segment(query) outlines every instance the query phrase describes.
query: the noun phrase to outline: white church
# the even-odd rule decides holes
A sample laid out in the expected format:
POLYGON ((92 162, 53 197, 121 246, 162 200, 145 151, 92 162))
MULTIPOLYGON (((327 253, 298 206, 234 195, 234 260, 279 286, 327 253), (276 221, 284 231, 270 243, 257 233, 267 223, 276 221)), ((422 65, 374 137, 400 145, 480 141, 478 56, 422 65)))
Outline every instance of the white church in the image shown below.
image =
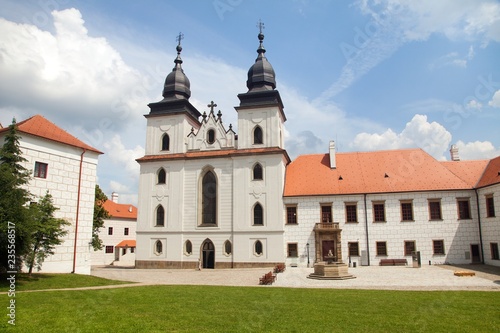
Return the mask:
POLYGON ((490 160, 460 161, 455 147, 451 148, 452 161, 438 161, 420 149, 343 153, 337 153, 333 141, 325 154, 302 155, 292 162, 285 149, 283 135, 286 118, 283 103, 276 87, 275 72, 265 56, 264 35, 260 33, 257 59, 248 71, 247 92, 239 94, 240 105, 235 108, 238 115, 238 135, 231 125, 227 128, 223 125, 221 113, 213 102, 203 114, 190 103, 190 83, 182 68, 180 37, 173 71, 166 78, 161 101, 149 104, 150 112, 146 115, 147 127, 145 155, 137 160, 140 165, 136 263, 136 268, 229 268, 274 266, 279 263, 295 266, 311 266, 316 262, 326 260, 328 252, 338 262, 362 265, 377 265, 384 259, 412 259, 412 252, 419 251, 422 264, 459 263, 484 263, 499 266, 500 220, 500 157, 490 160))

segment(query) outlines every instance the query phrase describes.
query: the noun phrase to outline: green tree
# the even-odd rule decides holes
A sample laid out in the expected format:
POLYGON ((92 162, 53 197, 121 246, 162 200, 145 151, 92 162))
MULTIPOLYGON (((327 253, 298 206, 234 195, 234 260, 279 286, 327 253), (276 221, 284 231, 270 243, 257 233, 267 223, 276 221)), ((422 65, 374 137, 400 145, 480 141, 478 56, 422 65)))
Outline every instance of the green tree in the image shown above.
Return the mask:
POLYGON ((25 255, 25 261, 26 265, 29 269, 28 274, 31 276, 34 267, 40 270, 43 262, 48 256, 53 255, 55 251, 55 247, 63 242, 63 238, 68 232, 64 227, 71 224, 63 219, 54 217, 54 212, 59 209, 53 205, 52 197, 48 191, 47 191, 44 197, 41 197, 39 202, 30 206, 30 210, 33 228, 32 229, 32 236, 30 240, 29 252, 25 255))
POLYGON ((12 123, 9 127, 5 137, 4 143, 0 149, 0 266, 0 271, 13 270, 19 270, 22 265, 22 259, 28 248, 31 227, 30 224, 28 204, 31 200, 32 196, 25 187, 31 179, 29 171, 21 165, 27 161, 22 155, 19 143, 20 136, 18 130, 15 119, 14 118, 12 123), (8 237, 10 228, 15 230, 15 248, 13 249, 8 237), (15 264, 13 264, 12 255, 15 255, 15 264))
POLYGON ((105 209, 103 205, 108 199, 107 197, 97 184, 95 190, 95 199, 93 220, 92 239, 92 245, 94 250, 99 250, 103 248, 103 243, 99 236, 99 231, 104 225, 104 220, 110 218, 109 212, 105 209))

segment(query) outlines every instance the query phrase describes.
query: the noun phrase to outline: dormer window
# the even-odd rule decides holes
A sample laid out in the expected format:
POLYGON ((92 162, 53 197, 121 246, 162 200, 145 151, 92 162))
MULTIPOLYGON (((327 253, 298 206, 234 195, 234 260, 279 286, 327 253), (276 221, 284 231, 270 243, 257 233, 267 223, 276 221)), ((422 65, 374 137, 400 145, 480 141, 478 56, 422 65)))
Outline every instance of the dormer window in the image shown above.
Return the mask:
POLYGON ((215 131, 213 129, 209 129, 211 130, 208 130, 207 135, 207 141, 209 144, 213 144, 215 141, 215 131))
POLYGON ((170 146, 169 148, 170 143, 169 136, 168 134, 164 134, 162 137, 162 151, 169 151, 170 146))
POLYGON ((253 144, 262 144, 263 142, 263 135, 262 128, 258 126, 256 126, 254 130, 253 137, 253 144))

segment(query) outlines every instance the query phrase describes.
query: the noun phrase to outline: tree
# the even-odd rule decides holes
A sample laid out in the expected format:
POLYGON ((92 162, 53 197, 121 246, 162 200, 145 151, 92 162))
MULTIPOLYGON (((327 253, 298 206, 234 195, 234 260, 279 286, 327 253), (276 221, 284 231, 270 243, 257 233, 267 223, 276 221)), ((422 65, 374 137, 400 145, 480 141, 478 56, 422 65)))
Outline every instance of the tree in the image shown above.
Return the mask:
POLYGON ((31 180, 30 171, 23 167, 21 164, 27 161, 22 155, 19 143, 20 138, 15 120, 14 118, 12 123, 8 129, 3 146, 0 149, 0 266, 0 271, 18 271, 22 265, 22 259, 28 248, 30 233, 30 227, 29 210, 27 205, 31 200, 32 196, 27 189, 23 187, 31 180), (14 249, 9 241, 10 230, 15 230, 15 238, 14 249), (12 262, 13 254, 15 257, 15 264, 12 262))
POLYGON ((32 222, 32 233, 29 250, 25 258, 25 263, 29 270, 28 273, 31 276, 34 266, 40 271, 43 261, 49 256, 54 254, 56 245, 60 245, 63 241, 63 237, 69 232, 64 227, 71 224, 63 219, 54 217, 54 212, 59 209, 53 205, 52 197, 48 191, 47 191, 44 197, 41 197, 39 202, 30 206, 30 210, 32 222))
POLYGON ((107 197, 97 184, 95 190, 95 199, 93 220, 92 239, 92 245, 94 250, 99 250, 103 248, 103 243, 99 236, 99 231, 104 225, 104 220, 110 218, 110 214, 103 206, 108 199, 107 197))

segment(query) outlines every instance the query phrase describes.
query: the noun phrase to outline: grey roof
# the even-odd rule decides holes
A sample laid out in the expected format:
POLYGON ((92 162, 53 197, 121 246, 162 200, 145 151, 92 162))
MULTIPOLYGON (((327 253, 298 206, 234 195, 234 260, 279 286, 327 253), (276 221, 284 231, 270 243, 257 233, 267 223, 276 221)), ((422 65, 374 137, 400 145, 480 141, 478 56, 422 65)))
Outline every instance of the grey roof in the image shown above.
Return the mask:
POLYGON ((180 56, 182 49, 179 39, 179 43, 176 48, 177 52, 177 56, 175 60, 174 59, 175 66, 170 74, 166 78, 162 95, 164 98, 164 100, 181 99, 188 99, 191 95, 190 86, 190 82, 186 75, 185 75, 181 65, 183 61, 180 56))
POLYGON ((260 44, 257 50, 258 56, 251 68, 249 69, 248 74, 247 86, 250 92, 252 91, 273 90, 276 88, 275 73, 273 68, 265 56, 266 51, 263 45, 264 36, 261 31, 258 36, 260 44))

